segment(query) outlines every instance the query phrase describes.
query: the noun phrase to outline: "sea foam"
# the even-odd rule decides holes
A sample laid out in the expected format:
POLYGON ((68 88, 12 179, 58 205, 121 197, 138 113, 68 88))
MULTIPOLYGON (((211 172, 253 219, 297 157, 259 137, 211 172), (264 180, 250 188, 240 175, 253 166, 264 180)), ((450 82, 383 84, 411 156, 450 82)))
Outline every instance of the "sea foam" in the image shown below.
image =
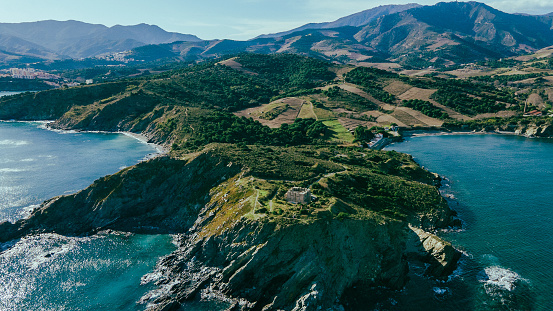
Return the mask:
POLYGON ((26 145, 30 143, 28 141, 18 140, 0 140, 0 145, 6 145, 17 146, 26 145))
POLYGON ((498 266, 486 267, 479 277, 479 281, 484 283, 490 285, 502 288, 512 292, 516 288, 516 284, 521 278, 518 274, 508 269, 503 268, 498 266))

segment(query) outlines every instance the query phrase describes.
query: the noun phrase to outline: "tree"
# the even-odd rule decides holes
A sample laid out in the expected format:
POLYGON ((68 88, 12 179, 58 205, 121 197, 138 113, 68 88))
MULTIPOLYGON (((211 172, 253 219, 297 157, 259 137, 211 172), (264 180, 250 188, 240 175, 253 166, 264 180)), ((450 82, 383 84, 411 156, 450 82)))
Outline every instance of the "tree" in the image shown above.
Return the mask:
POLYGON ((354 136, 356 141, 367 141, 372 139, 373 137, 374 139, 374 133, 370 130, 363 126, 359 126, 355 129, 354 134, 354 136))

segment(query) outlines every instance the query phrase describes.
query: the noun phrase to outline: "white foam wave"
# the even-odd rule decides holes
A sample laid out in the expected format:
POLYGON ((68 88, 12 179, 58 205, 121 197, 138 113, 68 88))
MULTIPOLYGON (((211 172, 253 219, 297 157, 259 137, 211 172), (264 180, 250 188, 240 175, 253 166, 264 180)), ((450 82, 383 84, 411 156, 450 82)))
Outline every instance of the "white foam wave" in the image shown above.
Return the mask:
POLYGON ((25 207, 19 212, 19 216, 22 218, 25 218, 31 215, 32 211, 41 206, 39 205, 41 204, 38 204, 34 205, 30 205, 25 207))
POLYGON ((0 140, 0 145, 8 145, 17 146, 26 145, 30 143, 28 141, 18 140, 0 140))
POLYGON ((512 292, 516 287, 516 282, 522 279, 518 274, 508 269, 503 268, 498 266, 492 266, 484 269, 483 273, 479 276, 479 281, 484 283, 488 285, 499 287, 507 290, 512 292))
POLYGON ((0 168, 0 172, 4 173, 17 172, 23 172, 27 171, 26 169, 22 169, 8 168, 0 168))

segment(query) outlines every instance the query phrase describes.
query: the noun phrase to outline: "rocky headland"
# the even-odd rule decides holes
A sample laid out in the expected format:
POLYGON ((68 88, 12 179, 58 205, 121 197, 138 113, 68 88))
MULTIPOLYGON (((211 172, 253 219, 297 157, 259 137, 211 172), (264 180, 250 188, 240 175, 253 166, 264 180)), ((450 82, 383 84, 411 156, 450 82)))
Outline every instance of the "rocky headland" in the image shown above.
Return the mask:
MULTIPOLYGON (((176 234, 178 249, 160 261, 153 277, 145 277, 144 282, 155 282, 160 288, 141 299, 149 310, 178 310, 181 302, 196 299, 218 299, 228 302, 232 310, 315 310, 319 307, 340 308, 344 291, 354 286, 370 293, 373 288, 382 287, 399 290, 407 283, 408 260, 420 260, 429 263, 428 276, 445 277, 454 269, 459 253, 448 243, 436 237, 432 231, 455 223, 454 214, 437 192, 435 176, 422 170, 407 156, 391 152, 365 151, 365 156, 373 159, 348 165, 346 170, 341 166, 332 166, 333 160, 362 155, 345 149, 329 151, 329 161, 313 156, 309 159, 325 169, 316 180, 320 203, 302 207, 284 202, 280 197, 282 190, 301 181, 274 181, 260 177, 260 168, 236 160, 243 157, 241 149, 233 146, 212 145, 195 155, 159 157, 97 180, 89 187, 73 195, 57 197, 45 202, 28 217, 13 224, 6 222, 0 224, 0 241, 5 242, 27 235, 53 232, 64 235, 87 235, 108 229, 131 232, 176 234), (394 214, 379 209, 378 198, 372 197, 374 204, 365 206, 342 191, 356 192, 352 182, 373 188, 387 182, 402 183, 421 195, 414 195, 390 184, 391 189, 380 189, 380 194, 393 197, 398 207, 394 214), (263 202, 258 195, 266 187, 273 189, 274 195, 263 202), (379 173, 368 171, 371 164, 378 168, 379 173), (420 237, 419 242, 412 239, 413 233, 420 237)), ((299 152, 282 147, 281 153, 299 152)), ((251 146, 249 152, 258 153, 251 146)))
MULTIPOLYGON (((454 270, 460 254, 449 243, 438 238, 434 232, 456 224, 455 213, 440 194, 438 177, 423 169, 407 154, 341 146, 326 135, 326 127, 315 119, 302 119, 274 130, 247 118, 236 117, 228 111, 268 103, 271 97, 298 91, 298 84, 304 88, 320 86, 336 76, 327 70, 329 65, 297 56, 249 56, 240 61, 243 65, 250 58, 250 67, 261 73, 255 76, 213 63, 162 74, 151 79, 123 81, 0 98, 0 120, 56 120, 48 125, 62 130, 127 131, 148 136, 149 142, 160 144, 171 150, 170 153, 101 178, 79 193, 51 198, 33 211, 30 216, 15 223, 0 223, 0 243, 31 235, 52 232, 69 236, 91 235, 108 229, 133 233, 174 234, 178 249, 161 259, 155 271, 143 278, 143 282, 154 282, 159 287, 140 300, 148 310, 178 310, 185 300, 215 299, 229 303, 229 310, 317 310, 347 307, 347 291, 353 288, 364 295, 374 294, 375 289, 401 290, 408 281, 409 260, 428 262, 427 277, 444 278, 454 270), (295 205, 286 201, 285 194, 292 186, 312 189, 313 201, 295 205)), ((313 91, 300 88, 300 95, 313 91)))

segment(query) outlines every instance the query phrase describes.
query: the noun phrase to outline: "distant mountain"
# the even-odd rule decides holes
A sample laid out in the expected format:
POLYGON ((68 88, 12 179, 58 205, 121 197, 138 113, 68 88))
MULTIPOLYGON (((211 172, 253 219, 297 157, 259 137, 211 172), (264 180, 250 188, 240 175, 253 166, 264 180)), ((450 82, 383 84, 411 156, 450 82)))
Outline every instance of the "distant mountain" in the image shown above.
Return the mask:
POLYGON ((295 53, 344 63, 379 62, 394 62, 409 67, 447 66, 487 59, 493 59, 529 53, 553 45, 553 17, 545 15, 537 16, 505 13, 479 2, 444 2, 429 6, 421 6, 414 4, 403 6, 383 6, 346 17, 330 23, 316 24, 309 24, 293 30, 277 34, 263 36, 247 41, 218 40, 212 41, 176 43, 165 45, 157 49, 149 48, 140 50, 142 54, 136 53, 135 58, 155 59, 154 51, 163 51, 163 57, 185 60, 194 60, 244 52, 269 53, 295 53))
POLYGON ((394 14, 387 15, 362 28, 355 36, 359 43, 373 47, 381 51, 385 51, 401 60, 410 60, 441 63, 449 62, 471 61, 475 59, 504 57, 522 54, 553 45, 553 32, 551 28, 552 18, 540 16, 528 16, 504 13, 482 3, 474 2, 450 2, 416 8, 394 14))
POLYGON ((105 53, 133 49, 130 58, 141 61, 173 61, 177 60, 194 61, 244 52, 252 52, 265 54, 282 53, 294 53, 342 63, 398 63, 406 67, 420 68, 432 66, 449 66, 458 64, 525 54, 553 45, 553 18, 550 14, 537 16, 505 13, 479 2, 443 2, 430 6, 412 4, 397 6, 382 6, 345 17, 329 23, 310 24, 282 33, 261 36, 248 41, 218 40, 203 41, 194 36, 166 32, 158 27, 144 24, 133 26, 117 26, 109 27, 73 21, 60 22, 54 21, 14 24, 0 24, 0 62, 8 62, 19 59, 29 61, 67 57, 78 58, 90 57, 105 53))
POLYGON ((273 38, 285 36, 292 33, 310 29, 329 29, 349 26, 358 27, 367 25, 382 16, 404 11, 413 8, 420 7, 421 5, 414 3, 401 5, 384 5, 347 16, 332 22, 318 23, 310 23, 288 31, 258 36, 257 38, 273 38))
POLYGON ((0 49, 12 53, 49 59, 69 57, 70 58, 85 58, 104 53, 122 51, 150 44, 160 44, 178 41, 201 41, 198 37, 186 34, 167 32, 157 26, 144 24, 129 26, 119 26, 107 27, 103 25, 86 23, 77 21, 57 21, 49 20, 45 21, 20 23, 0 23, 0 49))

